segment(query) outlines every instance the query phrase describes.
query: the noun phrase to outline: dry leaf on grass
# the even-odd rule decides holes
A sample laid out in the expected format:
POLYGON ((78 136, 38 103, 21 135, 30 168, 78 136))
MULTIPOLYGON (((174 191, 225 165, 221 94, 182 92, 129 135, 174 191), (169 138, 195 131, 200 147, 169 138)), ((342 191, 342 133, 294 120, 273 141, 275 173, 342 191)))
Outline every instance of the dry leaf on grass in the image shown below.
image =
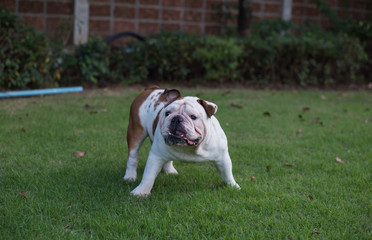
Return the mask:
POLYGON ((308 198, 311 202, 313 199, 312 195, 308 195, 308 198))
POLYGON ((302 112, 305 112, 310 110, 310 108, 308 107, 303 107, 302 112))
POLYGON ((240 109, 244 108, 240 105, 236 105, 238 104, 231 103, 230 106, 230 107, 240 109))
POLYGON ((318 234, 320 234, 320 232, 315 229, 313 229, 313 233, 318 234))
POLYGON ((27 199, 27 197, 26 193, 22 190, 20 190, 19 193, 23 198, 27 199))
POLYGON ((23 126, 22 125, 21 129, 23 133, 26 133, 25 127, 23 126))
POLYGON ((340 163, 344 163, 346 162, 337 156, 336 157, 336 161, 340 163))
POLYGON ((312 122, 313 124, 317 124, 320 119, 320 118, 318 115, 312 122))
POLYGON ((268 166, 267 164, 266 169, 268 173, 271 169, 271 166, 269 165, 268 166))
POLYGON ((293 165, 289 163, 284 163, 284 165, 288 167, 292 167, 293 165))
POLYGON ((301 133, 302 135, 302 130, 300 129, 296 131, 296 136, 300 135, 301 133))
POLYGON ((256 177, 255 176, 251 176, 251 181, 256 182, 256 177))
POLYGON ((83 157, 85 154, 85 152, 78 151, 75 153, 75 157, 83 157))
POLYGON ((267 112, 267 111, 262 114, 265 116, 270 117, 271 116, 270 112, 267 112))

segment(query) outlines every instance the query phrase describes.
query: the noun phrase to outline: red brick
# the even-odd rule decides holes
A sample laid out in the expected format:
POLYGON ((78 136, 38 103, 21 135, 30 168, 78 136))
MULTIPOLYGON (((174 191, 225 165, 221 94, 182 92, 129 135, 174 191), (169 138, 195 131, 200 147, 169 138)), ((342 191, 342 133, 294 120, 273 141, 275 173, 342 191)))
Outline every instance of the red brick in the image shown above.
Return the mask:
POLYGON ((165 8, 162 12, 162 19, 165 20, 175 21, 179 21, 181 17, 181 12, 177 10, 165 10, 165 8))
POLYGON ((159 24, 155 23, 139 23, 139 31, 137 31, 141 34, 154 34, 159 32, 159 24))
POLYGON ((116 33, 129 31, 133 32, 137 31, 135 29, 135 24, 134 22, 126 21, 115 21, 114 24, 114 32, 116 33))
POLYGON ((114 10, 114 16, 118 18, 124 18, 131 19, 135 18, 135 8, 131 7, 121 6, 116 6, 114 10))
POLYGON ((136 0, 115 0, 115 3, 120 3, 131 4, 135 4, 136 0))
POLYGON ((158 19, 159 17, 159 11, 158 9, 148 8, 140 8, 139 11, 139 19, 158 19))
POLYGON ((56 31, 62 27, 64 28, 68 28, 69 27, 72 31, 73 26, 73 22, 72 18, 64 18, 52 17, 48 17, 47 19, 46 26, 47 24, 46 29, 49 30, 54 30, 56 31))
POLYGON ((338 0, 326 0, 327 5, 328 5, 332 7, 338 6, 337 5, 338 0))
POLYGON ((95 32, 109 32, 110 28, 110 22, 107 20, 92 20, 92 18, 89 22, 89 31, 94 33, 95 32))
POLYGON ((200 25, 184 25, 183 28, 186 33, 198 34, 202 33, 202 29, 200 25))
POLYGON ((265 4, 264 7, 264 12, 267 13, 280 13, 281 9, 280 5, 272 4, 265 4))
POLYGON ((304 22, 302 18, 295 17, 291 17, 293 18, 291 19, 293 23, 298 24, 302 24, 304 22))
POLYGON ((330 28, 328 27, 332 26, 331 22, 326 18, 322 18, 320 23, 321 27, 326 28, 330 28))
POLYGON ((313 8, 307 7, 309 8, 305 8, 305 15, 308 16, 312 17, 317 16, 321 15, 320 14, 320 12, 318 8, 313 8))
POLYGON ((168 6, 177 7, 181 7, 182 5, 182 0, 163 0, 162 3, 163 6, 168 6))
POLYGON ((184 0, 184 6, 188 8, 202 8, 203 1, 201 0, 184 0))
POLYGON ((292 11, 292 15, 295 16, 304 16, 305 12, 305 8, 302 6, 293 6, 292 11))
POLYGON ((213 35, 220 34, 221 32, 221 27, 219 26, 206 26, 205 29, 205 33, 209 35, 213 35))
POLYGON ((191 22, 200 22, 202 19, 202 14, 200 12, 190 11, 189 10, 184 12, 184 21, 191 22))
POLYGON ((251 6, 252 12, 260 12, 262 8, 262 4, 261 3, 257 3, 253 2, 252 4, 251 2, 251 6))
POLYGON ((108 5, 104 5, 90 4, 90 6, 89 13, 91 17, 94 16, 110 16, 110 8, 112 8, 108 5))
POLYGON ((143 5, 158 5, 159 4, 159 0, 140 0, 140 4, 143 5))
POLYGON ((160 29, 163 30, 172 32, 179 31, 180 31, 180 25, 178 24, 163 24, 165 23, 162 24, 160 29))
POLYGON ((90 5, 91 4, 96 3, 109 3, 112 1, 110 0, 89 0, 90 5))
POLYGON ((22 13, 43 13, 44 11, 44 3, 39 1, 20 1, 19 4, 19 12, 22 13))
POLYGON ((63 2, 47 2, 47 13, 52 14, 64 14, 68 15, 73 14, 73 3, 63 2))
POLYGON ((209 13, 205 13, 205 22, 212 22, 219 23, 221 19, 220 16, 218 16, 216 12, 207 12, 209 13))
POLYGON ((15 11, 15 0, 4 0, 0 1, 0 6, 3 6, 10 11, 16 12, 15 11))
POLYGON ((25 22, 28 25, 33 27, 37 30, 43 31, 44 29, 45 31, 45 24, 44 17, 40 16, 23 16, 22 18, 24 23, 25 22))
POLYGON ((206 5, 206 9, 211 10, 217 10, 218 8, 218 4, 224 3, 223 2, 223 0, 207 0, 206 5))

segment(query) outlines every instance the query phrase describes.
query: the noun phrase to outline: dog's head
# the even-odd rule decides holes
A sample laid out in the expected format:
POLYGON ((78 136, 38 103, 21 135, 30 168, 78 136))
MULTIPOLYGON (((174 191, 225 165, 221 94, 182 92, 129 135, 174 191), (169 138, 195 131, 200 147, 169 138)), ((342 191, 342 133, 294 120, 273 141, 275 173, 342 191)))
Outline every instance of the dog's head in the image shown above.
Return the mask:
POLYGON ((217 112, 217 105, 213 103, 194 97, 185 97, 181 99, 176 100, 167 105, 161 112, 160 120, 159 124, 161 133, 164 139, 166 144, 178 146, 197 146, 203 141, 206 134, 207 128, 211 118, 217 112))

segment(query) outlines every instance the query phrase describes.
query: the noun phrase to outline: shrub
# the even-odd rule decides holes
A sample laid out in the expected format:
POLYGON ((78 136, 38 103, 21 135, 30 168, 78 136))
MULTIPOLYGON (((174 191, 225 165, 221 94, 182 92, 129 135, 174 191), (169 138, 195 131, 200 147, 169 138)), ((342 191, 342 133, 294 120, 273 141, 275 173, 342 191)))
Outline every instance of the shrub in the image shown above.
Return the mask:
POLYGON ((4 8, 0 8, 0 86, 6 88, 15 88, 36 87, 53 81, 56 75, 56 68, 54 54, 49 41, 45 35, 24 24, 18 16, 4 8))
POLYGON ((276 21, 272 22, 265 22, 263 27, 255 26, 261 31, 255 31, 250 39, 244 40, 244 53, 241 59, 241 68, 246 79, 252 79, 262 84, 266 84, 270 82, 288 83, 293 84, 326 86, 333 83, 354 83, 363 80, 363 76, 360 70, 363 65, 367 60, 367 56, 359 40, 348 36, 344 34, 336 34, 325 32, 314 26, 305 26, 300 28, 296 25, 289 23, 283 27, 277 27, 282 23, 276 21))

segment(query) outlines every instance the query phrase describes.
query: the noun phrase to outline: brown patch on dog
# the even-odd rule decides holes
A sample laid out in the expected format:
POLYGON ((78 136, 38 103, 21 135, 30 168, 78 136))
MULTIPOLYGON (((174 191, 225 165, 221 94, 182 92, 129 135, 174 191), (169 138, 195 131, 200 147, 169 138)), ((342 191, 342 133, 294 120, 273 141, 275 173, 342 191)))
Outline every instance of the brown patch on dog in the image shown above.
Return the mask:
POLYGON ((161 89, 157 86, 152 86, 147 88, 132 102, 132 103, 130 111, 129 122, 127 133, 128 153, 135 148, 136 148, 146 135, 145 129, 144 128, 141 124, 141 122, 139 116, 139 111, 140 107, 143 103, 154 90, 161 89))
POLYGON ((201 99, 196 100, 198 101, 198 103, 202 105, 205 110, 207 114, 208 118, 212 118, 211 117, 216 111, 215 107, 211 105, 208 104, 208 103, 201 99))
POLYGON ((159 111, 155 119, 154 120, 152 127, 152 129, 153 137, 155 135, 155 131, 158 124, 160 112, 162 111, 159 111))

